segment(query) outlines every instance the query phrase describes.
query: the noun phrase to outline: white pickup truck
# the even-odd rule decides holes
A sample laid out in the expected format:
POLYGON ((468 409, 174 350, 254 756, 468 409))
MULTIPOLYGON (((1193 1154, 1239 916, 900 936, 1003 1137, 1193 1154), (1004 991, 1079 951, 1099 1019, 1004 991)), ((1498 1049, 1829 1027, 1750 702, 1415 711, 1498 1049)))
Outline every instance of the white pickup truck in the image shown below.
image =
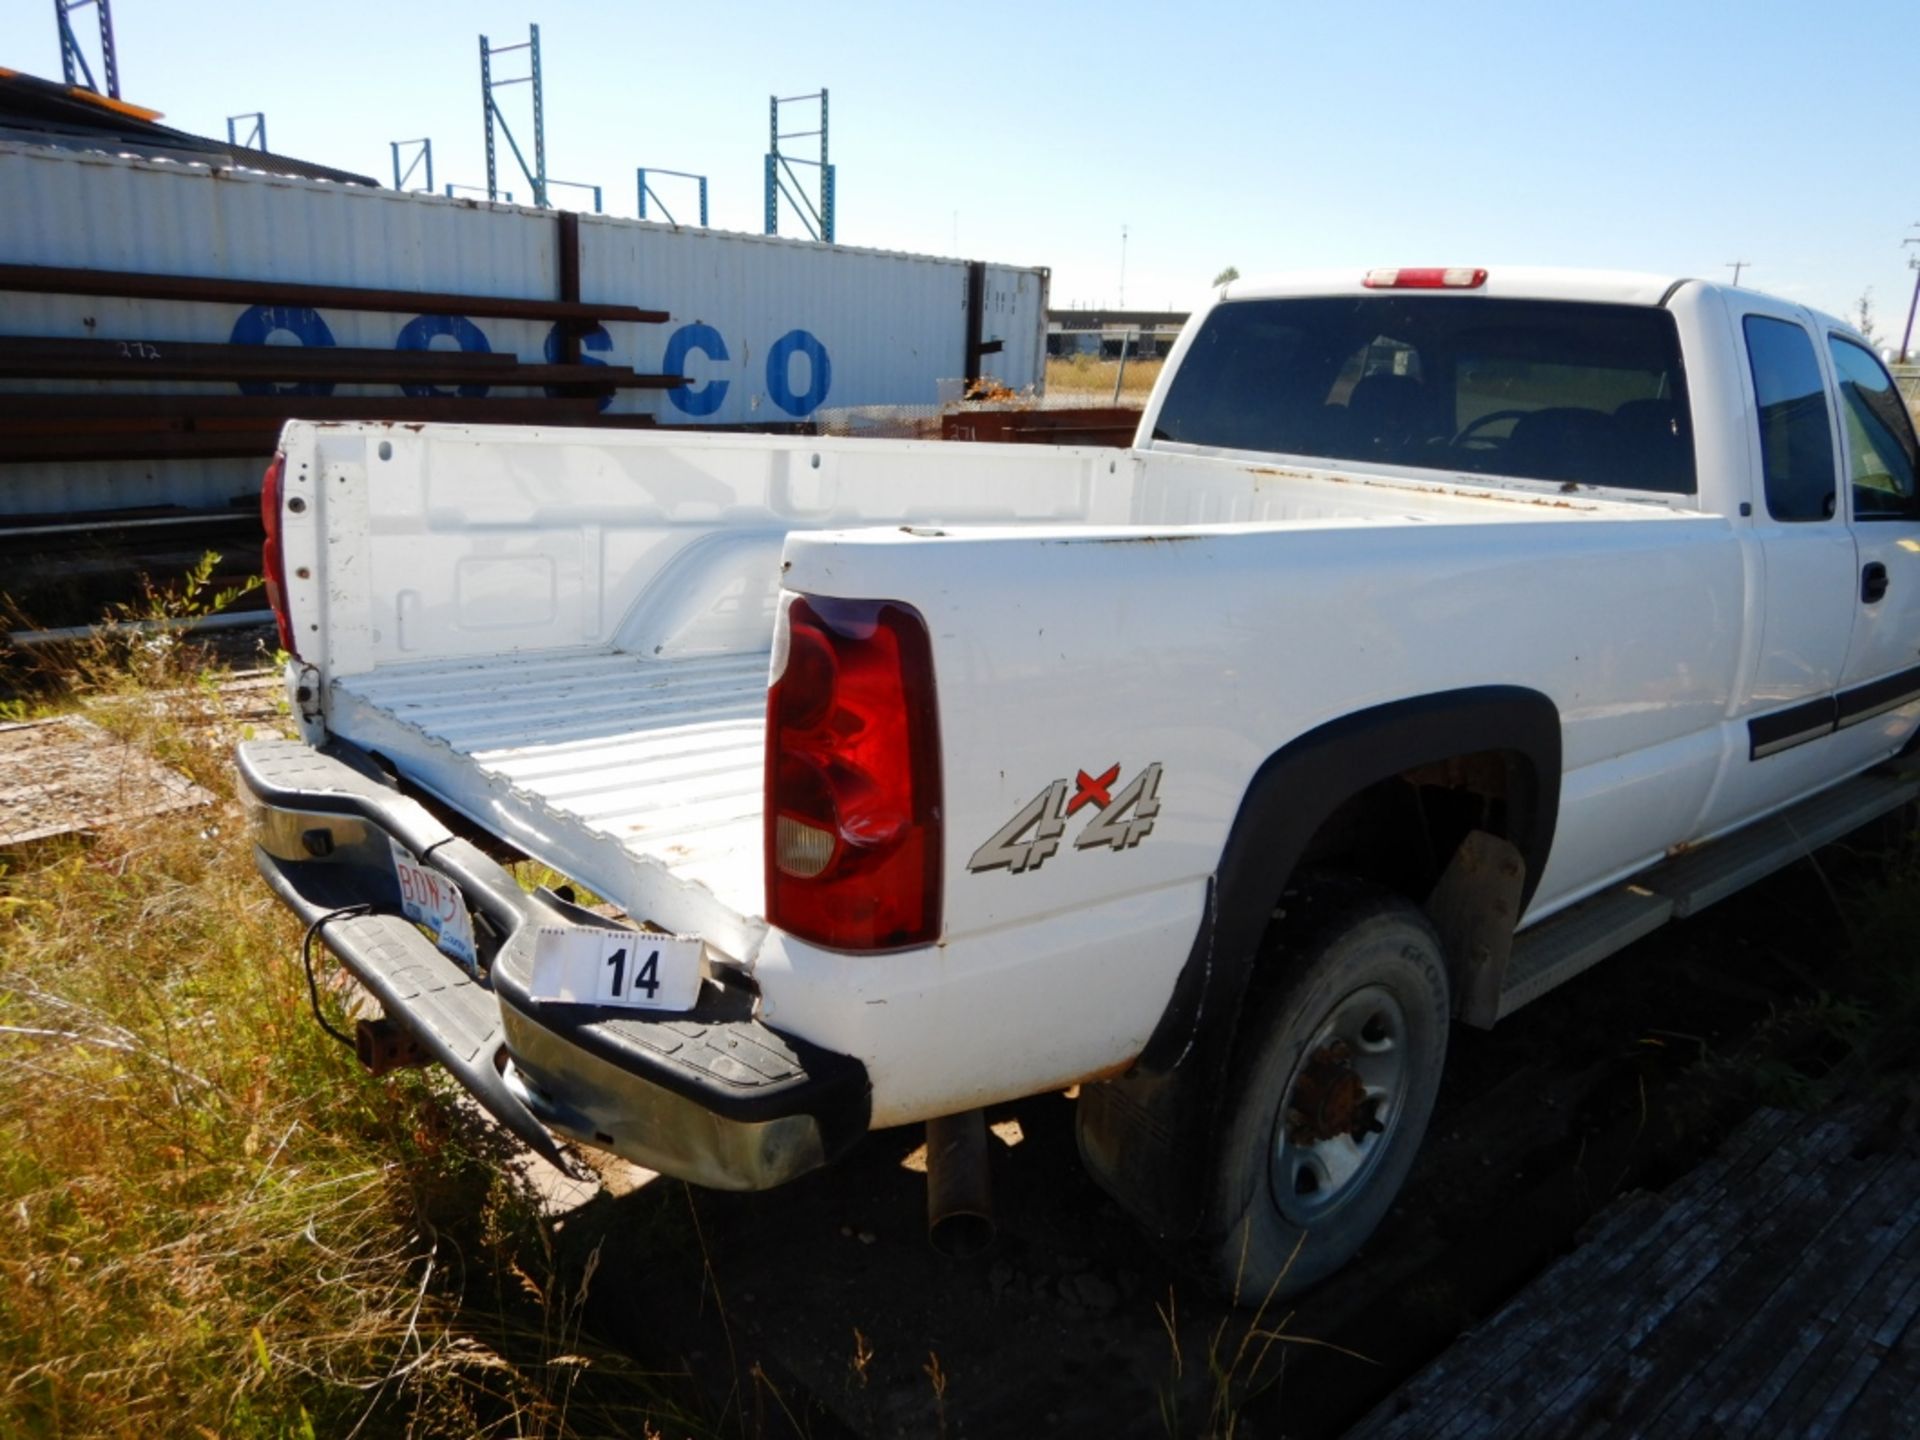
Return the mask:
POLYGON ((358 1036, 370 1064, 438 1059, 512 1130, 551 1155, 557 1135, 711 1187, 768 1188, 830 1161, 866 1133, 1077 1085, 1081 1153, 1106 1190, 1189 1264, 1245 1296, 1309 1284, 1345 1260, 1375 1227, 1407 1172, 1428 1118, 1451 1019, 1485 1026, 1671 918, 1688 914, 1914 796, 1896 765, 1920 718, 1920 516, 1912 423, 1879 359, 1841 322, 1757 293, 1677 277, 1479 268, 1306 274, 1221 290, 1186 326, 1127 450, 481 427, 292 423, 266 483, 267 559, 303 742, 249 742, 237 757, 265 878, 387 1010, 358 1036), (529 855, 611 903, 588 910, 559 888, 526 893, 488 852, 529 855))

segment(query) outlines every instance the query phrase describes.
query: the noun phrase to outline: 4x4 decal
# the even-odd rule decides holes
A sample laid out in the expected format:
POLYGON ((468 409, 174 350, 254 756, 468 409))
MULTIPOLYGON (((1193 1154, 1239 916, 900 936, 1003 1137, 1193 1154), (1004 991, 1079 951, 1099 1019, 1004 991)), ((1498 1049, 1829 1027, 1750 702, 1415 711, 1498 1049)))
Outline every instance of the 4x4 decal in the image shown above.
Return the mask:
POLYGON ((1059 850, 1068 819, 1089 805, 1095 812, 1074 842, 1076 851, 1106 847, 1116 851, 1132 848, 1151 833, 1159 809, 1158 790, 1163 766, 1155 761, 1114 792, 1122 768, 1116 763, 1094 777, 1079 769, 1073 782, 1062 779, 1051 782, 971 855, 967 868, 976 873, 1005 867, 1013 875, 1038 868, 1059 850))

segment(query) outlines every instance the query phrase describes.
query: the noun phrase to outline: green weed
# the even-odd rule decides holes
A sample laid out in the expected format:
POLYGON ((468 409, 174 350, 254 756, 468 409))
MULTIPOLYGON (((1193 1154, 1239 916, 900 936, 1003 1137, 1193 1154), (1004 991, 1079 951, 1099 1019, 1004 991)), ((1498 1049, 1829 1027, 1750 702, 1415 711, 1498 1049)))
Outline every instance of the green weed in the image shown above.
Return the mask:
POLYGON ((1778 957, 1806 985, 1806 993, 1784 1001, 1731 1052, 1703 1054, 1702 1067, 1706 1076, 1749 1089, 1759 1102, 1807 1110, 1831 1103, 1843 1094, 1910 1089, 1920 1072, 1920 835, 1900 819, 1876 827, 1882 844, 1835 856, 1830 877, 1826 862, 1817 860, 1834 914, 1837 936, 1832 955, 1816 960, 1778 957))

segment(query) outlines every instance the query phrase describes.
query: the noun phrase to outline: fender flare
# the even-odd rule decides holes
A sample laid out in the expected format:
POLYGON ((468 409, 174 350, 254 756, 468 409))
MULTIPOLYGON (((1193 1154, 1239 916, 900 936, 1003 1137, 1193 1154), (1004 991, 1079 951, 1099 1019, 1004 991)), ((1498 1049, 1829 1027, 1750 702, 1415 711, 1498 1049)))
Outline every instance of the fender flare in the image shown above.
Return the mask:
POLYGON ((1082 1091, 1079 1129, 1082 1157, 1106 1189, 1152 1232, 1170 1240, 1191 1237, 1202 1224, 1202 1184, 1223 1105, 1241 1005, 1276 901, 1316 832, 1341 804, 1370 786, 1419 766, 1479 752, 1508 751, 1508 836, 1526 863, 1521 910, 1530 899, 1548 858, 1557 821, 1562 773, 1559 708, 1538 690, 1485 685, 1405 699, 1343 716, 1295 739, 1268 758, 1250 780, 1210 883, 1202 921, 1162 1017, 1134 1066, 1124 1076, 1082 1091))

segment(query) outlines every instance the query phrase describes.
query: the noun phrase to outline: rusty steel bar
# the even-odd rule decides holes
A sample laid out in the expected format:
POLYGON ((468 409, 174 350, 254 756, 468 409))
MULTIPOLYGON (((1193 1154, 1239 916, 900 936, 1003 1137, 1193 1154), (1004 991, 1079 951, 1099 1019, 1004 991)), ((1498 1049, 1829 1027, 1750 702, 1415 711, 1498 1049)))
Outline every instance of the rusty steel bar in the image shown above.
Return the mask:
POLYGON ((22 549, 31 553, 53 548, 65 541, 90 545, 110 537, 125 538, 135 532, 151 540, 165 541, 178 531, 197 532, 214 529, 248 528, 259 531, 259 516, 250 508, 227 511, 191 511, 158 515, 137 511, 82 512, 88 515, 83 522, 62 521, 42 522, 35 517, 9 516, 0 521, 0 552, 22 549))
POLYGON ((667 322, 669 312, 613 303, 552 301, 293 283, 267 280, 233 279, 0 263, 0 290, 34 293, 78 294, 107 297, 243 304, 263 303, 391 313, 460 315, 532 320, 619 321, 650 324, 667 322))
POLYGON ((201 428, 283 422, 287 419, 448 422, 461 423, 546 423, 585 424, 614 428, 651 427, 656 417, 642 413, 598 413, 595 397, 377 397, 278 395, 263 396, 201 395, 57 395, 0 394, 0 433, 28 433, 22 427, 44 424, 68 430, 74 425, 158 428, 166 423, 201 428))
MULTIPOLYGON (((580 300, 580 248, 579 215, 571 211, 560 211, 557 217, 558 241, 559 299, 562 303, 577 304, 580 300)), ((564 364, 574 365, 580 362, 582 334, 591 327, 572 322, 563 322, 558 328, 559 348, 558 360, 564 364)))
POLYGON ((100 434, 10 437, 0 434, 0 464, 182 458, 270 458, 279 432, 277 426, 257 430, 211 433, 100 434))
POLYGON ((1127 447, 1131 444, 1142 412, 1137 408, 1094 406, 1043 411, 962 409, 941 415, 941 439, 955 441, 1127 447))
POLYGON ((44 422, 70 426, 74 422, 152 426, 158 422, 280 422, 287 418, 387 420, 429 420, 536 423, 562 415, 592 416, 596 402, 592 397, 556 399, 541 397, 446 397, 261 395, 134 395, 57 393, 53 394, 0 394, 0 433, 10 433, 20 425, 44 422))
POLYGON ((89 639, 107 635, 133 636, 162 633, 190 633, 271 626, 274 621, 272 610, 263 608, 179 619, 110 622, 33 630, 27 629, 10 631, 5 638, 14 645, 27 647, 89 639))
MULTIPOLYGON (((0 335, 0 363, 61 360, 115 359, 158 364, 228 362, 249 368, 357 364, 436 370, 451 369, 486 371, 510 368, 521 362, 513 352, 414 350, 348 347, 271 346, 141 339, 109 339, 0 335)), ((292 368, 275 373, 292 374, 292 368)))
POLYGON ((965 353, 963 367, 963 383, 968 384, 978 378, 983 354, 985 271, 985 263, 976 261, 968 264, 967 277, 965 353))
POLYGON ((279 379, 346 384, 445 384, 531 387, 568 384, 590 392, 617 389, 674 389, 688 383, 684 376, 636 373, 628 367, 604 365, 513 365, 484 368, 400 362, 336 363, 324 349, 264 346, 236 348, 259 350, 259 358, 243 355, 184 361, 133 359, 112 355, 66 358, 0 355, 0 377, 54 380, 162 380, 182 382, 279 379))
MULTIPOLYGON (((272 454, 285 421, 295 418, 329 418, 312 413, 316 399, 352 397, 286 397, 294 402, 277 414, 233 418, 157 417, 138 430, 127 428, 124 422, 93 424, 83 419, 50 420, 19 418, 0 420, 0 464, 171 458, 265 458, 272 454)), ((362 402, 357 413, 343 412, 340 418, 406 423, 440 422, 538 424, 585 429, 654 428, 654 417, 642 414, 594 415, 590 398, 583 402, 563 400, 528 401, 529 410, 505 410, 509 402, 472 402, 482 408, 467 412, 422 409, 422 402, 362 402), (376 407, 388 413, 367 414, 376 407)))

